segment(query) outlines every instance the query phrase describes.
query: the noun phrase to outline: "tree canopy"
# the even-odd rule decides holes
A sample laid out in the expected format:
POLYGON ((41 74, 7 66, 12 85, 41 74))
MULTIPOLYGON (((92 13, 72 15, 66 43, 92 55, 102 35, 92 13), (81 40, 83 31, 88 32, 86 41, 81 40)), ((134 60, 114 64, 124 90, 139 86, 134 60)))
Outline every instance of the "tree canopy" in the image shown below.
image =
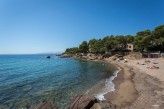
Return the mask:
POLYGON ((79 51, 82 53, 87 53, 88 51, 88 43, 85 41, 83 41, 79 46, 79 51))
POLYGON ((114 36, 114 35, 103 37, 105 38, 99 39, 92 39, 88 41, 90 42, 84 41, 78 46, 80 47, 75 47, 66 49, 65 53, 69 53, 73 54, 78 53, 87 53, 100 54, 104 53, 108 51, 113 51, 113 50, 117 51, 121 51, 126 50, 127 46, 127 44, 134 44, 135 51, 141 51, 139 52, 150 51, 164 51, 164 25, 159 25, 161 26, 157 26, 153 31, 149 30, 146 30, 137 32, 135 36, 131 35, 125 35, 127 36, 122 35, 118 35, 114 36))

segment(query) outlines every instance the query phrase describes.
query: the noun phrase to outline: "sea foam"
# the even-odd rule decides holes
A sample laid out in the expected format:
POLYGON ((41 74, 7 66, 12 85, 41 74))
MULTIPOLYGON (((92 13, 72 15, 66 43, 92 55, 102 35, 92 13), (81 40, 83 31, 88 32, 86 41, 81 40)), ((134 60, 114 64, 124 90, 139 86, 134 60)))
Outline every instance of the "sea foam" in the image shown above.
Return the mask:
POLYGON ((119 71, 120 73, 121 69, 122 68, 118 67, 118 71, 117 69, 113 74, 113 76, 109 77, 111 78, 106 79, 105 83, 105 87, 104 90, 103 88, 101 92, 96 94, 95 97, 99 100, 101 101, 106 100, 104 96, 104 95, 108 93, 108 92, 115 91, 115 86, 113 82, 112 82, 117 76, 117 75, 119 71))

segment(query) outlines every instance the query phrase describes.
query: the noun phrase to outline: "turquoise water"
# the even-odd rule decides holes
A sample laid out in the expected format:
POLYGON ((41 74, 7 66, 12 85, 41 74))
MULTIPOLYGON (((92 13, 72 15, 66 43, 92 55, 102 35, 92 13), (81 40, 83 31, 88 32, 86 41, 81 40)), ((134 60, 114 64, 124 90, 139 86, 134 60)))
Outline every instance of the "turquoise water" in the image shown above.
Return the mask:
POLYGON ((47 100, 52 101, 53 103, 63 109, 68 103, 71 97, 79 94, 83 94, 90 88, 97 83, 103 79, 109 78, 110 74, 115 70, 111 66, 105 63, 97 62, 84 61, 71 58, 59 58, 54 55, 50 55, 53 57, 49 59, 44 58, 48 55, 43 54, 41 55, 0 55, 0 109, 14 109, 23 108, 28 109, 42 101, 47 100))

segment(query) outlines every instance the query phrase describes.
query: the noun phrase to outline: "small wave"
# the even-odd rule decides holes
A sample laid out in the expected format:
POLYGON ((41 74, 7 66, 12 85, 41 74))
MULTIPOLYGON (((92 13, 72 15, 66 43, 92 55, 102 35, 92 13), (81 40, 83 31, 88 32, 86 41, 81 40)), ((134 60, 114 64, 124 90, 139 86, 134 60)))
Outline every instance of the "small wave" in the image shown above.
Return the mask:
POLYGON ((108 92, 115 91, 115 86, 113 82, 112 82, 117 76, 117 75, 119 71, 120 73, 121 69, 122 68, 118 67, 118 71, 117 69, 113 74, 113 76, 109 77, 111 78, 106 79, 105 83, 105 87, 104 90, 103 88, 101 92, 96 94, 95 97, 99 100, 101 101, 106 100, 104 96, 104 95, 108 93, 108 92))

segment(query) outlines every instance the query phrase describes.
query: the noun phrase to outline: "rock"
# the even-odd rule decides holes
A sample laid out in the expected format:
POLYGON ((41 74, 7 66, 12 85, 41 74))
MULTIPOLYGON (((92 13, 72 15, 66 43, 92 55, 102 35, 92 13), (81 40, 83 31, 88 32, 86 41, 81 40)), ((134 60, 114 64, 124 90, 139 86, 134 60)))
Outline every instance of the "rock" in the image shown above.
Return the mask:
POLYGON ((62 54, 58 57, 63 58, 69 58, 73 56, 74 55, 68 54, 62 54))
POLYGON ((70 107, 69 105, 69 109, 90 109, 94 104, 98 102, 96 98, 94 97, 93 97, 86 95, 82 95, 78 96, 74 97, 74 98, 71 102, 70 107))
POLYGON ((90 109, 101 109, 101 107, 99 103, 95 103, 90 109))
POLYGON ((48 59, 52 57, 48 56, 45 58, 49 58, 48 59))
POLYGON ((56 56, 61 56, 63 54, 56 54, 56 56))
POLYGON ((52 102, 49 102, 45 101, 40 103, 35 107, 31 109, 56 109, 58 108, 54 108, 52 104, 50 103, 52 102))
POLYGON ((102 109, 117 109, 114 107, 115 106, 110 103, 106 102, 102 102, 101 104, 100 102, 101 108, 102 109))

